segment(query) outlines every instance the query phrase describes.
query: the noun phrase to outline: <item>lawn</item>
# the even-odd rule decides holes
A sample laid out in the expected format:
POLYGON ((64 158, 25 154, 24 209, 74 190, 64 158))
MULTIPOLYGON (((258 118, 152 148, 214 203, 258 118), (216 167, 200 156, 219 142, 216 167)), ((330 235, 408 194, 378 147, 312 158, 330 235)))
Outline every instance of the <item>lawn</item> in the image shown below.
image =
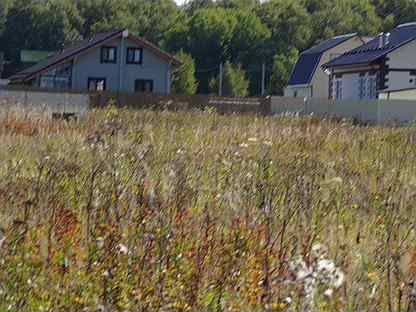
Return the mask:
POLYGON ((416 196, 416 128, 359 127, 347 122, 320 121, 313 118, 286 118, 245 116, 221 116, 212 111, 176 112, 132 111, 110 108, 90 113, 86 118, 77 122, 27 119, 17 116, 1 117, 0 129, 0 311, 92 311, 105 308, 114 311, 170 311, 201 310, 224 311, 283 310, 348 311, 356 310, 405 311, 416 292, 412 285, 416 270, 415 200, 416 196))

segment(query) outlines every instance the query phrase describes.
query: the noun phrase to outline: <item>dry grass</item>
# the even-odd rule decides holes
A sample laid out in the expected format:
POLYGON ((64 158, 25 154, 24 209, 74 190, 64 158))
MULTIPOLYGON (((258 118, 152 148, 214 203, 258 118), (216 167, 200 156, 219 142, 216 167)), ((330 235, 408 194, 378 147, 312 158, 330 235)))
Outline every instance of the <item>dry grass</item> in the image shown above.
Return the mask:
POLYGON ((117 110, 112 108, 91 113, 85 121, 73 122, 31 120, 8 117, 0 121, 0 246, 0 311, 71 310, 92 310, 103 307, 114 310, 269 310, 406 310, 411 300, 413 277, 416 273, 415 218, 416 174, 415 129, 361 128, 351 124, 305 119, 263 118, 251 116, 221 116, 211 112, 161 112, 117 110))

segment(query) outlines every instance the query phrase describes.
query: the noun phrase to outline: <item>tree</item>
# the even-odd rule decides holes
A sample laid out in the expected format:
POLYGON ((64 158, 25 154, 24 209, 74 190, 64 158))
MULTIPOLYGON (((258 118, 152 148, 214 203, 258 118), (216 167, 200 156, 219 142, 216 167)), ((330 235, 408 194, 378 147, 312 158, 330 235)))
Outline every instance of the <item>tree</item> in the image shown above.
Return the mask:
POLYGON ((376 35, 381 29, 382 23, 376 12, 375 7, 371 4, 370 0, 334 0, 333 5, 328 6, 326 1, 321 0, 321 2, 316 4, 316 11, 312 13, 312 27, 314 31, 311 42, 315 43, 337 35, 356 32, 365 35, 376 35))
POLYGON ((192 57, 182 51, 181 51, 174 56, 181 61, 183 65, 175 75, 175 78, 173 82, 173 92, 177 94, 188 95, 192 95, 196 93, 198 87, 198 83, 195 77, 195 63, 192 57))
POLYGON ((260 58, 264 56, 263 48, 265 44, 270 37, 270 31, 262 22, 260 18, 253 12, 238 9, 232 11, 237 23, 238 27, 235 28, 233 32, 230 44, 230 60, 235 63, 254 63, 258 62, 260 58))
POLYGON ((215 2, 212 0, 192 0, 188 2, 187 2, 185 6, 185 9, 188 15, 192 15, 196 13, 195 12, 201 9, 214 8, 215 6, 215 2))
POLYGON ((288 80, 293 68, 297 61, 299 53, 295 48, 291 48, 287 54, 279 54, 274 57, 272 77, 271 78, 270 84, 268 89, 271 94, 283 95, 283 91, 288 82, 288 80))
POLYGON ((293 47, 302 50, 309 46, 311 37, 313 30, 311 27, 311 17, 304 6, 302 1, 296 0, 271 0, 263 3, 257 8, 257 14, 270 31, 271 33, 271 37, 268 45, 266 48, 270 58, 277 53, 283 53, 293 47))
POLYGON ((6 22, 7 14, 8 9, 11 4, 10 0, 4 0, 0 1, 0 36, 1 36, 4 30, 6 22))
MULTIPOLYGON (((234 96, 243 97, 248 95, 249 87, 249 81, 246 77, 244 70, 242 69, 240 65, 234 65, 227 61, 224 66, 223 88, 222 88, 224 96, 234 96)), ((219 77, 215 77, 217 78, 212 79, 210 83, 210 88, 212 93, 218 92, 219 86, 219 77)))

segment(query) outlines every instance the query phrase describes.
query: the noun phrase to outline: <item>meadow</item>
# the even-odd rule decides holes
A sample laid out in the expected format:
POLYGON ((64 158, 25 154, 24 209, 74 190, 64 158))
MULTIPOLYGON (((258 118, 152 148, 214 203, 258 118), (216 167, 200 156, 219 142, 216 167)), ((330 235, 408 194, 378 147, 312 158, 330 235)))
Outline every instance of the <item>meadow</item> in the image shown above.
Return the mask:
POLYGON ((132 111, 113 108, 94 111, 80 121, 44 120, 11 115, 0 118, 0 311, 195 311, 199 310, 222 311, 405 311, 414 309, 416 264, 415 202, 416 196, 416 128, 359 127, 347 121, 318 120, 314 118, 260 117, 249 115, 220 115, 211 110, 184 112, 150 111, 132 111))

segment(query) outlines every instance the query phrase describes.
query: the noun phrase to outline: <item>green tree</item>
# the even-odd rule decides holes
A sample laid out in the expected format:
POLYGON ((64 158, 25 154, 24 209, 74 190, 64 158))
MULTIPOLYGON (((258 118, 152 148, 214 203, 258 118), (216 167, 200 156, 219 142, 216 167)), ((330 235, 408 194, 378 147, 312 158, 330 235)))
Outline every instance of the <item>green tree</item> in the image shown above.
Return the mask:
POLYGON ((192 57, 182 51, 181 51, 174 56, 181 61, 183 65, 175 75, 172 88, 173 92, 177 94, 187 95, 191 95, 195 94, 198 88, 198 83, 195 77, 195 63, 192 57))
POLYGON ((412 0, 373 0, 372 2, 378 15, 382 19, 383 23, 383 30, 387 31, 396 25, 409 22, 414 22, 416 19, 416 2, 412 0))
MULTIPOLYGON (((241 67, 240 65, 234 65, 227 61, 224 66, 223 86, 222 90, 224 96, 230 96, 243 97, 248 95, 249 87, 249 81, 246 77, 245 71, 241 67)), ((210 91, 213 93, 217 93, 219 89, 219 77, 211 79, 210 86, 210 91)))
POLYGON ((272 75, 268 89, 270 94, 283 95, 283 91, 288 82, 291 73, 293 68, 297 61, 299 54, 295 48, 291 48, 287 54, 277 54, 274 58, 272 75))
POLYGON ((270 37, 270 31, 262 22, 260 18, 253 12, 244 10, 232 10, 233 14, 236 20, 238 27, 235 28, 233 32, 230 44, 230 60, 235 63, 258 63, 260 58, 264 56, 263 48, 270 37))
POLYGON ((0 1, 0 36, 1 36, 5 28, 6 21, 7 15, 8 10, 11 4, 11 0, 4 0, 0 1))
POLYGON ((184 7, 188 15, 192 15, 196 13, 195 12, 201 9, 214 8, 215 6, 215 2, 212 0, 191 0, 187 2, 184 7))
POLYGON ((313 30, 311 27, 311 18, 302 1, 296 0, 271 0, 261 4, 257 9, 257 13, 265 25, 267 26, 271 33, 271 38, 266 49, 270 58, 277 53, 283 53, 293 47, 302 50, 308 47, 312 34, 313 30))
POLYGON ((319 4, 315 2, 316 7, 314 12, 312 12, 312 29, 314 30, 311 42, 314 43, 321 41, 333 36, 348 33, 357 32, 364 35, 373 35, 380 31, 382 26, 382 22, 370 0, 334 0, 333 5, 328 6, 326 1, 322 0, 319 4))

